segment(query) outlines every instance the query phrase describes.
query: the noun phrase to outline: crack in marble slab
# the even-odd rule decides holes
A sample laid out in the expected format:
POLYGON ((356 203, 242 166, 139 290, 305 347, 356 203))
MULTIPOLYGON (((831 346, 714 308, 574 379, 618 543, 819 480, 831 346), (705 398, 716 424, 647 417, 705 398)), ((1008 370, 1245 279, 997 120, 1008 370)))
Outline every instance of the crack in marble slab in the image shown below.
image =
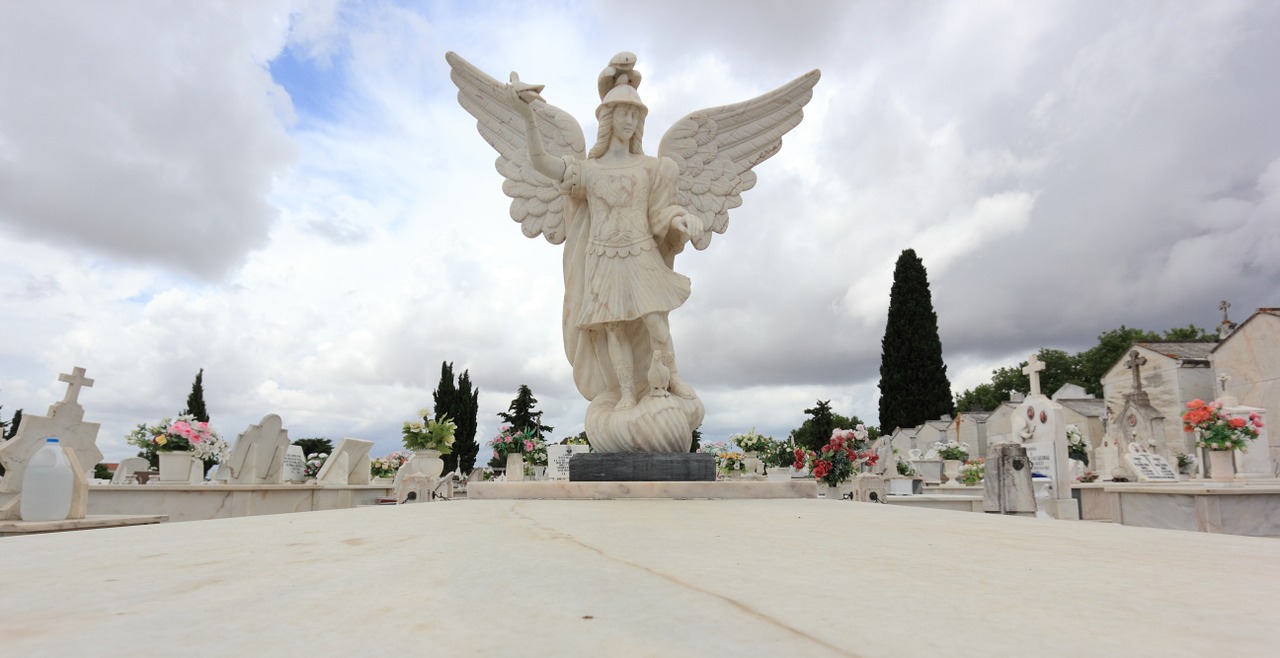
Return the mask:
POLYGON ((860 658, 859 655, 843 649, 793 626, 782 622, 737 600, 716 592, 692 584, 669 574, 644 565, 614 556, 595 546, 586 543, 576 537, 548 526, 520 511, 521 504, 516 504, 511 509, 513 513, 542 531, 554 537, 568 541, 580 547, 590 551, 607 560, 632 567, 676 585, 720 600, 744 612, 753 617, 798 637, 802 638, 842 655, 852 658, 860 658))

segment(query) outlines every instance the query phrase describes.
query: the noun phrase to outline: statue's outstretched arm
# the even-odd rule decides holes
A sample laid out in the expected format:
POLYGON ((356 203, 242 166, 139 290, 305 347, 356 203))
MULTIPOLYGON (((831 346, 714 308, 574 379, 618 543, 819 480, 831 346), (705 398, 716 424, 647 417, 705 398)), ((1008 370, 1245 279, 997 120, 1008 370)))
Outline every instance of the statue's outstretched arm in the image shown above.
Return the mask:
POLYGON ((525 130, 528 152, 531 163, 538 172, 556 181, 562 180, 567 166, 562 159, 547 154, 541 134, 537 127, 535 115, 530 103, 534 100, 541 100, 536 91, 524 88, 529 86, 521 83, 514 71, 511 76, 511 83, 508 87, 508 101, 511 106, 525 121, 525 130))

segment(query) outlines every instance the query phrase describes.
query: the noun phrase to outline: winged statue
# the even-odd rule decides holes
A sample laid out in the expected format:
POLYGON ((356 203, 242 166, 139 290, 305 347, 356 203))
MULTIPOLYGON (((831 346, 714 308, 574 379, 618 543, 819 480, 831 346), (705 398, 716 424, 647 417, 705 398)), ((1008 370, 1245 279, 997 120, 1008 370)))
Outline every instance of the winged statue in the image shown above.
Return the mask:
POLYGON ((674 124, 661 139, 657 157, 645 156, 642 145, 647 110, 638 93, 641 77, 634 53, 616 54, 598 76, 597 139, 588 151, 582 129, 572 116, 542 99, 543 86, 520 81, 514 71, 506 84, 491 77, 451 51, 446 56, 462 107, 476 118, 480 134, 497 152, 496 169, 504 177, 503 192, 512 199, 510 214, 528 237, 542 236, 552 244, 563 244, 564 303, 562 321, 564 346, 578 390, 589 402, 585 427, 594 452, 687 452, 705 411, 694 390, 679 376, 668 316, 690 296, 690 279, 674 269, 674 259, 688 243, 701 250, 728 227, 728 210, 741 205, 741 194, 755 185, 754 167, 779 151, 784 134, 799 124, 821 72, 814 70, 749 101, 692 112, 674 124))

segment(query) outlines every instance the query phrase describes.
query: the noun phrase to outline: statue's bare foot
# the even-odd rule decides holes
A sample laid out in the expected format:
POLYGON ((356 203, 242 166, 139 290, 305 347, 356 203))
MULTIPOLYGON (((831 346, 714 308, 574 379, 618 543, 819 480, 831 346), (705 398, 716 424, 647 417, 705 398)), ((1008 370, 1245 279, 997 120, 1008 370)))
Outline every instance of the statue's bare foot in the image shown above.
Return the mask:
POLYGON ((622 410, 635 407, 637 403, 634 393, 629 390, 623 389, 621 392, 621 397, 619 401, 615 406, 615 410, 622 410))

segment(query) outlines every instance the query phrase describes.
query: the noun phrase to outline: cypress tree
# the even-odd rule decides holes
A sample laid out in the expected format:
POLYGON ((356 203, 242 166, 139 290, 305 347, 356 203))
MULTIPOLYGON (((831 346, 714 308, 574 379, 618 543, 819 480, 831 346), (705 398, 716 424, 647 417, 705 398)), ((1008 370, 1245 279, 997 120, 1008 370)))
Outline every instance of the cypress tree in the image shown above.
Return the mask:
POLYGON ((23 413, 23 409, 18 409, 14 414, 11 420, 8 428, 3 437, 6 441, 15 437, 21 423, 23 413))
POLYGON ((455 441, 451 454, 441 456, 445 464, 444 472, 451 472, 461 467, 462 473, 468 473, 472 470, 479 447, 475 439, 478 415, 478 389, 473 390, 468 370, 459 376, 455 385, 452 363, 442 362, 441 379, 433 393, 434 411, 434 419, 438 421, 446 416, 456 424, 455 441))
POLYGON ((903 251, 896 263, 882 350, 879 409, 880 430, 887 435, 897 428, 915 427, 927 420, 937 419, 946 414, 954 414, 954 404, 943 358, 936 314, 933 307, 926 270, 922 261, 911 248, 903 251))
POLYGON ((192 415, 197 421, 204 422, 208 422, 209 418, 203 397, 203 389, 202 385, 203 369, 201 368, 195 378, 186 405, 186 409, 181 413, 192 415))

